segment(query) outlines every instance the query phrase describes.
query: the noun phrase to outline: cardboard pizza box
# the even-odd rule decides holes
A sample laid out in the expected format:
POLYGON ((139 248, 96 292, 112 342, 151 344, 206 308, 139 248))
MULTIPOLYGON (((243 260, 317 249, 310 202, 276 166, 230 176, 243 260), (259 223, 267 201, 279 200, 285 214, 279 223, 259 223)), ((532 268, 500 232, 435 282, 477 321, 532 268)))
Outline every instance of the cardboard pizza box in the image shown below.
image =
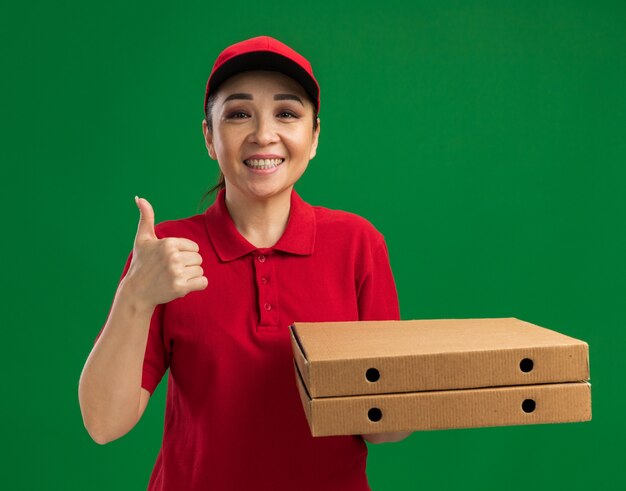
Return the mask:
POLYGON ((585 342, 515 318, 487 318, 483 319, 445 319, 400 321, 296 322, 290 327, 295 379, 313 436, 375 433, 379 432, 586 421, 591 419, 591 400, 589 378, 588 346, 585 342))

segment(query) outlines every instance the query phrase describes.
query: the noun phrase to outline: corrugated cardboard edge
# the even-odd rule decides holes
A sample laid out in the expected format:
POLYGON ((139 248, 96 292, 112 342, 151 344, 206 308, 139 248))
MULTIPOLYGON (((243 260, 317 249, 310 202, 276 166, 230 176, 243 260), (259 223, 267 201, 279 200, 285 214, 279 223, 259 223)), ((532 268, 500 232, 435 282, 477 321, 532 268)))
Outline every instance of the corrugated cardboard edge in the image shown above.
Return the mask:
POLYGON ((306 353, 298 337, 294 323, 289 328, 291 342, 294 359, 296 363, 303 382, 307 388, 310 387, 310 364, 307 358, 306 353))
POLYGON ((591 420, 591 384, 587 381, 492 388, 450 390, 362 396, 317 398, 310 399, 303 386, 301 395, 306 402, 307 416, 313 437, 403 431, 416 431, 522 425, 581 422, 591 420), (384 416, 377 422, 370 421, 367 414, 371 408, 379 408, 384 416), (536 402, 536 409, 529 413, 523 411, 521 405, 526 398, 536 402))
POLYGON ((311 430, 311 434, 313 435, 313 431, 314 423, 312 413, 311 397, 308 393, 306 388, 302 380, 302 377, 295 359, 294 360, 294 369, 295 377, 298 389, 307 421, 311 430))
POLYGON ((589 363, 588 346, 585 342, 573 345, 506 349, 494 351, 474 351, 447 353, 436 353, 420 356, 390 356, 386 358, 363 358, 356 360, 335 360, 316 362, 306 361, 306 376, 303 370, 303 379, 312 398, 333 397, 409 392, 532 385, 584 381, 589 379, 589 363), (534 369, 526 374, 520 368, 520 361, 527 358, 534 362, 534 369), (371 369, 376 370, 380 378, 373 382, 367 381, 366 372, 371 369))

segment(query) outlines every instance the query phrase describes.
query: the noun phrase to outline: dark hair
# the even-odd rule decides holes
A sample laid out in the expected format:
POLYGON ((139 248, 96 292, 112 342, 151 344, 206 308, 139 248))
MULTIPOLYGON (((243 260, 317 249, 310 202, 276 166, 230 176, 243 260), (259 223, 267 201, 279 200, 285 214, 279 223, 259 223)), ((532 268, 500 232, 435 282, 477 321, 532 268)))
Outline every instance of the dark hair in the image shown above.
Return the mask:
MULTIPOLYGON (((207 106, 205 116, 209 132, 213 133, 212 116, 212 112, 217 96, 218 91, 214 90, 209 96, 207 100, 207 106)), ((225 183, 224 176, 220 169, 218 176, 217 183, 205 192, 200 201, 198 208, 207 197, 214 192, 218 192, 225 187, 225 183)), ((313 132, 315 132, 317 128, 317 115, 314 110, 313 119, 313 132)), ((315 108, 315 104, 311 98, 307 95, 307 97, 315 108)))

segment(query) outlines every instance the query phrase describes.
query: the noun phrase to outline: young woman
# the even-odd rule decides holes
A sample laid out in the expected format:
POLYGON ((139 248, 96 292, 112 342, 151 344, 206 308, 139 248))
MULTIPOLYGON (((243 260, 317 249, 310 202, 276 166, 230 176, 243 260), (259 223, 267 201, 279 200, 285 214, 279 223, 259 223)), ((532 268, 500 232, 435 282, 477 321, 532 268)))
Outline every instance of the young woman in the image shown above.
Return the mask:
POLYGON ((140 419, 155 388, 169 367, 163 443, 149 482, 148 490, 369 490, 366 474, 367 441, 374 443, 403 440, 410 432, 312 438, 296 386, 288 326, 294 322, 400 319, 397 294, 383 235, 367 220, 353 213, 307 204, 293 188, 316 153, 320 131, 319 86, 306 59, 276 39, 263 35, 227 47, 217 59, 206 87, 203 132, 208 154, 220 167, 216 200, 203 214, 154 224, 154 212, 147 200, 135 198, 141 216, 133 248, 124 267, 107 321, 101 330, 81 376, 79 395, 85 426, 94 440, 103 444, 125 435, 140 419))

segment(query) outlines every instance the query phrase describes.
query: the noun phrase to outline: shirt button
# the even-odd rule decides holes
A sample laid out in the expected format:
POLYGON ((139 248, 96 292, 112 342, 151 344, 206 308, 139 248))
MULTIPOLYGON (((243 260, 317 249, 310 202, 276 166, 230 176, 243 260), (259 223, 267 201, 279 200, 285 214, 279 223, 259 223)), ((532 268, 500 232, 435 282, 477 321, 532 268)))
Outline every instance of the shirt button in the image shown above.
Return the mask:
POLYGON ((264 284, 264 285, 268 283, 268 281, 266 277, 262 277, 261 279, 261 283, 264 284))
POLYGON ((259 255, 258 257, 258 261, 260 262, 264 262, 265 260, 265 256, 263 255, 259 255))
POLYGON ((270 311, 272 307, 271 306, 269 303, 265 303, 265 306, 264 304, 265 309, 269 311, 269 309, 270 311))

